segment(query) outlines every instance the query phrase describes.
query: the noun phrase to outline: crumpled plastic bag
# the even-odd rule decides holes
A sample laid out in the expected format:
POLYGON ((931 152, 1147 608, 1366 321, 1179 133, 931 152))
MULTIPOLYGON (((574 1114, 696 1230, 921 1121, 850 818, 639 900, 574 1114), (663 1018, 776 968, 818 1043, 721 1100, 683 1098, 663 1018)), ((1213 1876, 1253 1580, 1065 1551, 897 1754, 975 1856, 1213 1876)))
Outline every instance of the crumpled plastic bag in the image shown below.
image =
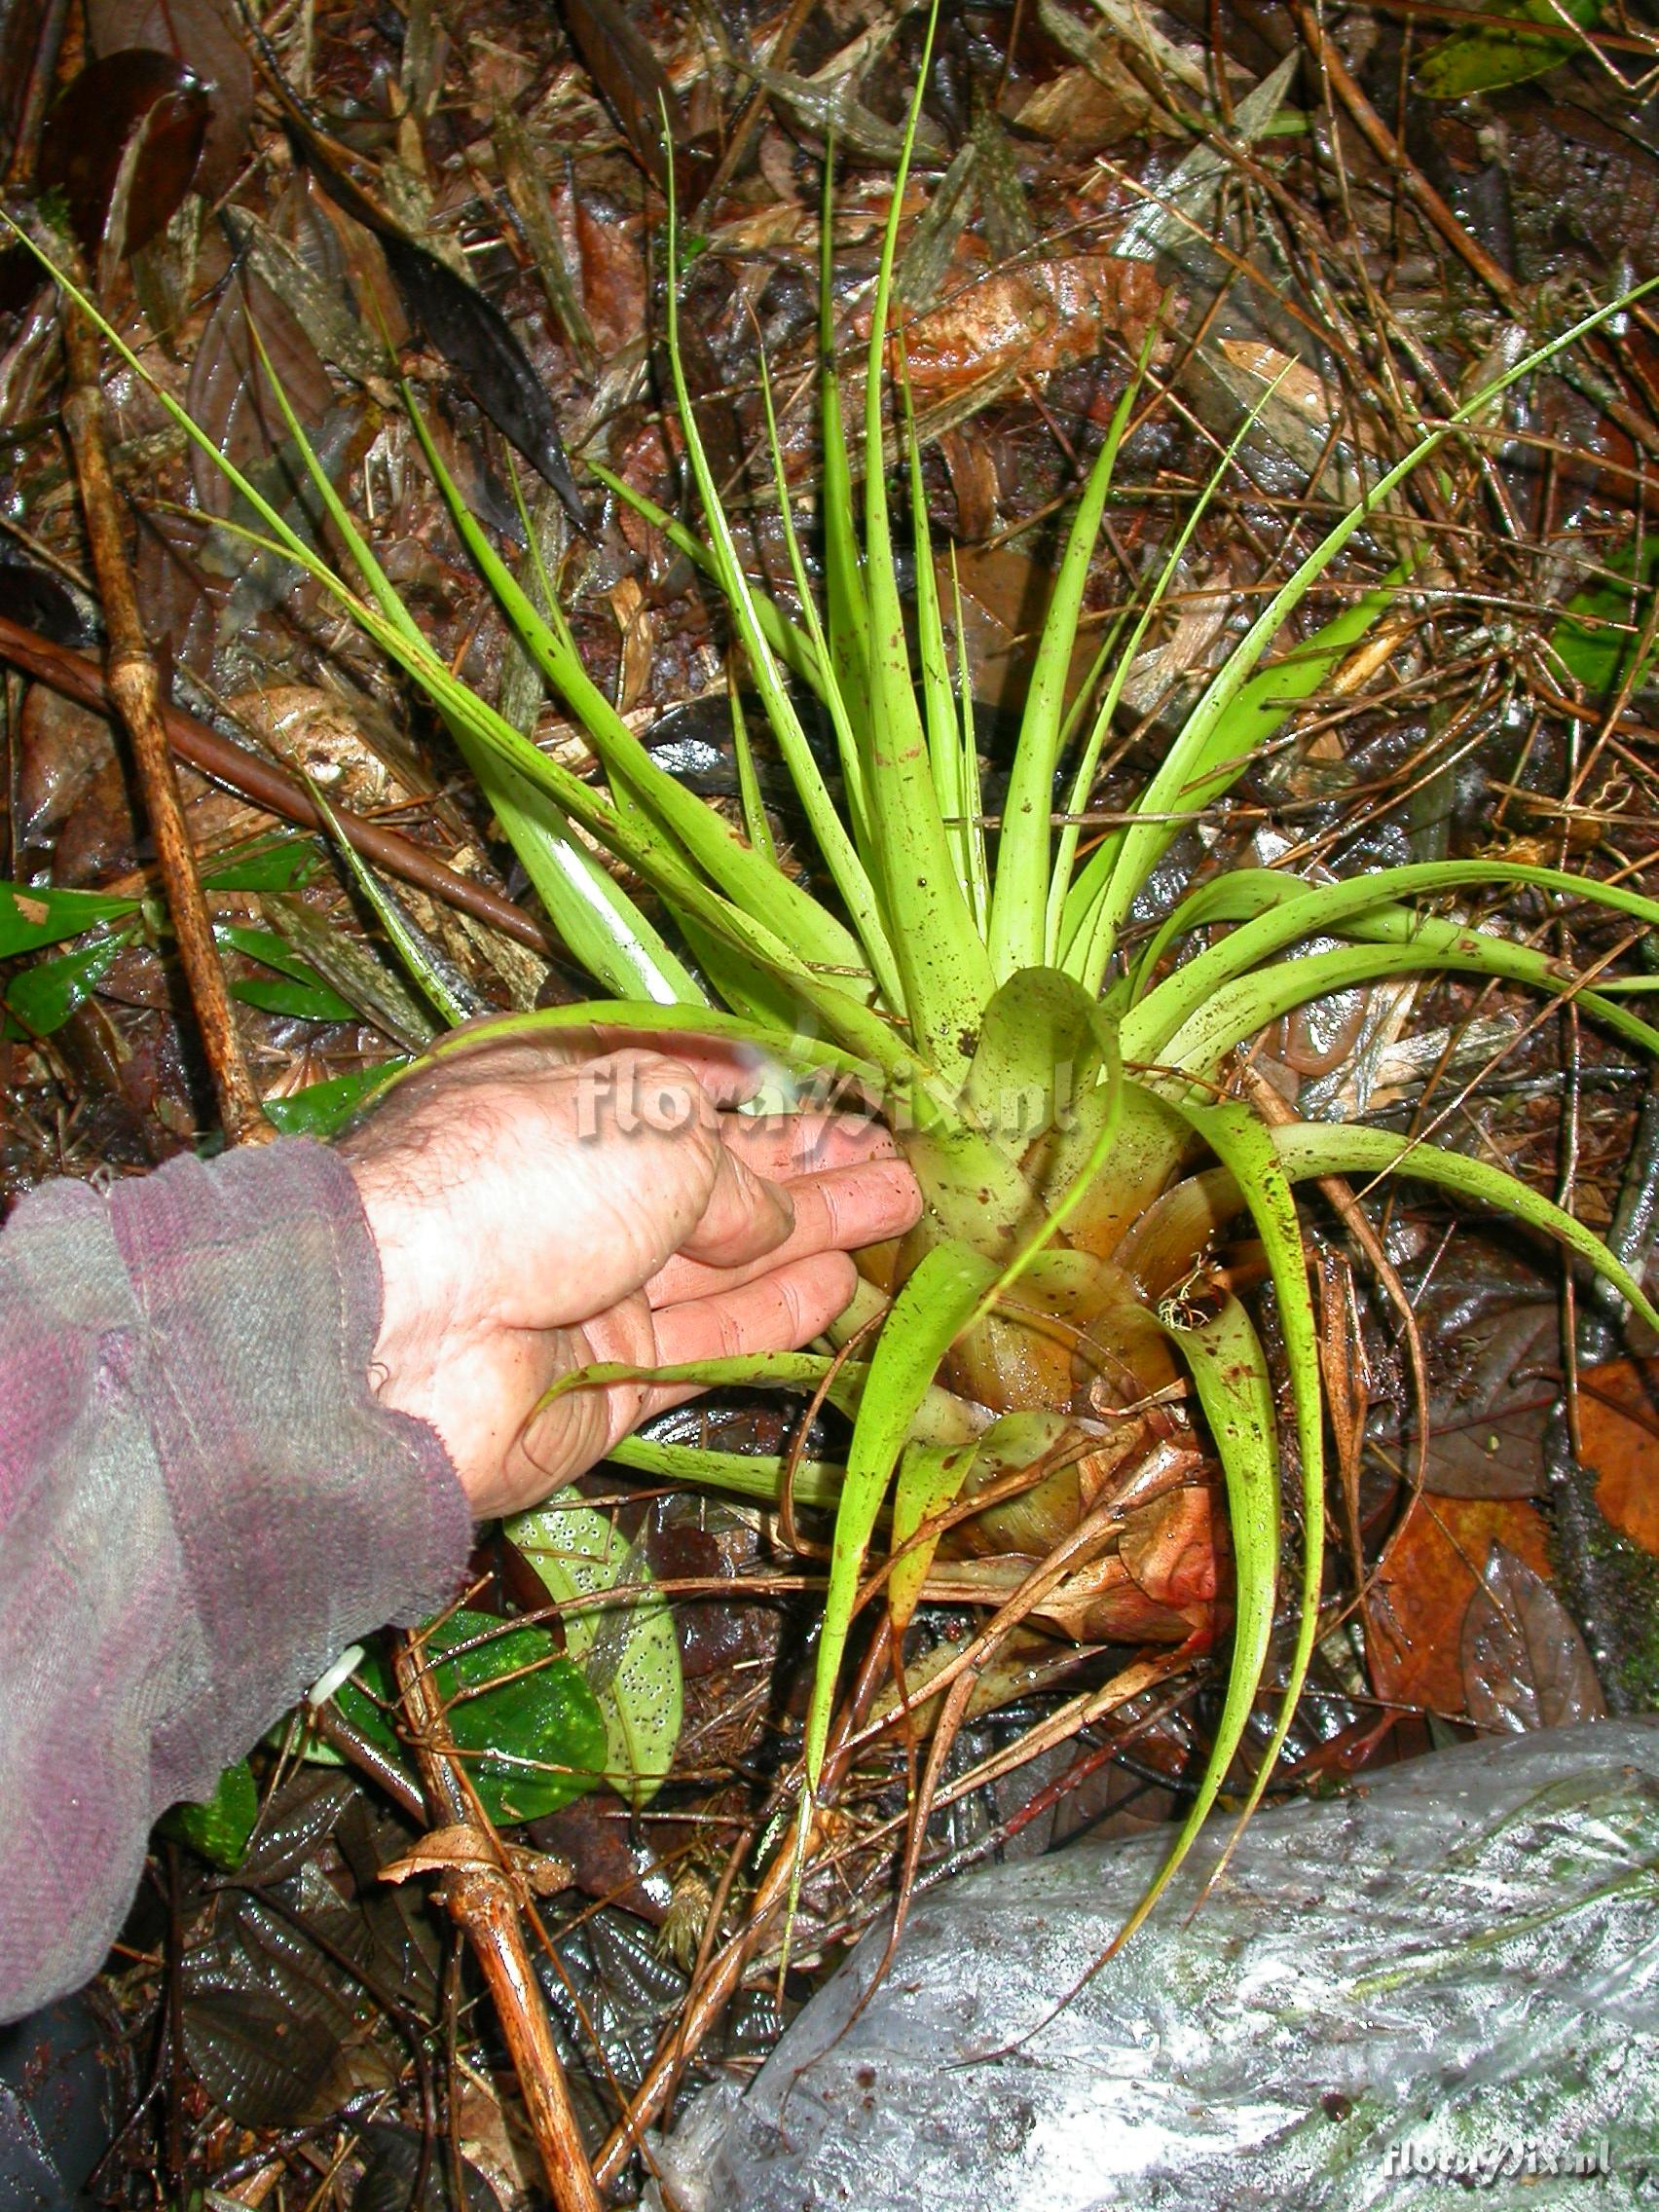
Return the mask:
POLYGON ((1659 1719, 1604 1722, 1473 1745, 1389 1769, 1330 1799, 1259 1814, 1200 1912, 1189 1911, 1229 1831, 1218 1822, 1145 1930, 1056 2015, 1052 2010, 1103 1950, 1160 1862, 1162 1838, 1091 1846, 969 1874, 918 1899, 888 1976, 851 2025, 881 1956, 886 1931, 872 1932, 795 2021, 746 2092, 721 2083, 696 2099, 670 2138, 652 2143, 665 2212, 809 2212, 816 2207, 940 2212, 1209 2212, 1247 2206, 1315 2208, 1653 2204, 1659 2194, 1659 1719))

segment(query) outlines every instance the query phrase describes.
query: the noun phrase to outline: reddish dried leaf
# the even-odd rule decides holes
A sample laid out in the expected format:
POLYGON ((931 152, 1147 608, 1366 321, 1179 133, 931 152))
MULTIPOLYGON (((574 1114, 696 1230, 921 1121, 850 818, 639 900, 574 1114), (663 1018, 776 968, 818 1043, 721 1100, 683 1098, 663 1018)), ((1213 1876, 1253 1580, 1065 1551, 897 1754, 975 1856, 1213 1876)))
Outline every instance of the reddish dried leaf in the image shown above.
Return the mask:
POLYGON ((116 260, 141 247, 162 231, 181 203, 199 169, 209 115, 207 89, 189 68, 163 52, 134 48, 105 55, 82 71, 55 105, 43 133, 37 174, 42 189, 62 192, 81 245, 93 257, 105 246, 116 260))
POLYGON ((88 0, 88 36, 93 53, 110 56, 124 49, 148 48, 172 56, 197 78, 209 95, 206 131, 195 186, 211 201, 234 181, 247 144, 253 104, 253 75, 242 31, 215 0, 88 0))
POLYGON ((1494 1542, 1499 1542, 1543 1577, 1550 1573, 1545 1525, 1535 1507, 1524 1499, 1420 1498, 1389 1546, 1368 1610, 1368 1657, 1376 1694, 1390 1702, 1456 1717, 1465 1713, 1459 1633, 1469 1601, 1479 1587, 1481 1569, 1494 1542))
POLYGON ((1171 1491, 1128 1516, 1119 1541, 1119 1555, 1132 1578, 1149 1597, 1176 1608, 1212 1600, 1217 1593, 1218 1577, 1212 1497, 1208 1488, 1195 1483, 1171 1491))
MULTIPOLYGON (((1015 267, 991 267, 978 240, 966 236, 946 276, 940 304, 902 325, 908 372, 918 401, 927 402, 978 385, 1015 376, 1041 376, 1095 357, 1113 333, 1131 350, 1138 347, 1159 312, 1163 292, 1150 263, 1102 254, 1071 255, 1015 267)), ((867 339, 867 313, 854 318, 855 330, 867 339)))
POLYGON ((1493 1543, 1480 1585, 1468 1604, 1461 1634, 1461 1663, 1468 1717, 1483 1728, 1517 1732, 1604 1717, 1605 1706, 1591 1656, 1579 1630, 1545 1580, 1499 1543, 1493 1543))
POLYGON ((1614 1361, 1579 1373, 1578 1411, 1584 1459, 1598 1474, 1597 1503, 1607 1521, 1637 1545, 1659 1557, 1659 1361, 1614 1361))

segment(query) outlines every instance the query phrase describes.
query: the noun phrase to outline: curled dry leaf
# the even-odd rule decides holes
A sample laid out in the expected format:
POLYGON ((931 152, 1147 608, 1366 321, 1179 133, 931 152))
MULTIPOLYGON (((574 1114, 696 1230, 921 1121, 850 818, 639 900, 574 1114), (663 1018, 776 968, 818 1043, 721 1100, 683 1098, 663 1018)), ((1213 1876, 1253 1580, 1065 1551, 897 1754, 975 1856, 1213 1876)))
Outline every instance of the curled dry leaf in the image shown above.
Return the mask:
POLYGON ((203 87, 208 99, 205 137, 195 181, 197 189, 208 200, 216 199, 234 181, 247 143, 253 104, 253 78, 243 34, 216 0, 87 0, 88 40, 96 55, 111 56, 125 49, 147 48, 174 58, 203 87))
MULTIPOLYGON (((918 400, 926 401, 1018 375, 1039 376, 1095 357, 1109 333, 1119 333, 1129 350, 1140 345, 1161 305, 1163 290, 1149 263, 1102 254, 1069 255, 1013 268, 991 267, 977 241, 967 237, 946 276, 939 305, 902 324, 908 374, 918 400)), ((853 320, 860 342, 868 342, 867 312, 853 320)))
POLYGON ((1579 1630, 1548 1583, 1500 1543, 1493 1542, 1464 1616, 1461 1638, 1461 1662, 1468 1716, 1479 1727, 1516 1732, 1564 1725, 1605 1716, 1606 1708, 1592 1658, 1579 1630))

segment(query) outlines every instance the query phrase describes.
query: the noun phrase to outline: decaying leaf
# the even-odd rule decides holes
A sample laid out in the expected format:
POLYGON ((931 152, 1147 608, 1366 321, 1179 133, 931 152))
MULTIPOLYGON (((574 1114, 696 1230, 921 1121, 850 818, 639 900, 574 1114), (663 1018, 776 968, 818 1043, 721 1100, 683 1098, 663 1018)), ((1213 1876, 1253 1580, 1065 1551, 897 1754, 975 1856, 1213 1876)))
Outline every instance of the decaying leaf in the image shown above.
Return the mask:
POLYGON ((206 200, 216 199, 234 181, 246 148, 253 104, 253 77, 244 33, 217 0, 88 0, 87 18, 89 41, 96 55, 111 56, 123 50, 144 48, 174 57, 207 92, 207 128, 194 183, 206 200))
POLYGON ((1597 1473, 1596 1502, 1610 1525, 1641 1548, 1659 1557, 1659 1363, 1650 1360, 1610 1362, 1580 1371, 1577 1381, 1577 1409, 1584 1461, 1597 1473))
POLYGON ((1461 1635, 1461 1662, 1468 1716, 1478 1727, 1513 1731, 1559 1726, 1605 1716, 1605 1705, 1591 1656, 1578 1629, 1547 1582, 1500 1543, 1493 1543, 1464 1616, 1461 1635))
POLYGON ((141 48, 111 53, 89 64, 59 99, 42 136, 37 178, 43 190, 62 193, 76 234, 85 251, 99 262, 119 260, 157 238, 181 203, 199 170, 208 123, 208 95, 199 77, 167 54, 141 48))
POLYGON ((1381 1699, 1446 1717, 1461 1717, 1467 1710, 1461 1657, 1455 1630, 1479 1588, 1482 1569, 1495 1543, 1542 1577, 1549 1573, 1548 1538, 1543 1517, 1528 1499, 1426 1497, 1419 1499, 1386 1550, 1368 1614, 1367 1657, 1373 1686, 1381 1699))

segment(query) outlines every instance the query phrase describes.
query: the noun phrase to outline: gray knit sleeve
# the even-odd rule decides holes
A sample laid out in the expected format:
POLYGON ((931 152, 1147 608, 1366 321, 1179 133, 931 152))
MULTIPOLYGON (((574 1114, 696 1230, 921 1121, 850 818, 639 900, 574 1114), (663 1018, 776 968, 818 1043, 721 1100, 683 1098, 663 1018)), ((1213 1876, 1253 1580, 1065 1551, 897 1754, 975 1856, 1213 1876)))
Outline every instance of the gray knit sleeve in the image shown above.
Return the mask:
POLYGON ((321 1145, 288 1140, 205 1164, 184 1158, 105 1197, 83 1184, 55 1184, 21 1200, 0 1237, 0 1795, 9 1828, 0 1862, 0 2017, 12 2017, 83 1981, 96 1969, 133 1895, 152 1820, 171 1801, 208 1793, 221 1767, 243 1752, 351 1640, 387 1620, 414 1621, 437 1608, 458 1586, 471 1533, 467 1503, 435 1433, 374 1403, 368 1374, 382 1299, 377 1256, 349 1168, 321 1145))

